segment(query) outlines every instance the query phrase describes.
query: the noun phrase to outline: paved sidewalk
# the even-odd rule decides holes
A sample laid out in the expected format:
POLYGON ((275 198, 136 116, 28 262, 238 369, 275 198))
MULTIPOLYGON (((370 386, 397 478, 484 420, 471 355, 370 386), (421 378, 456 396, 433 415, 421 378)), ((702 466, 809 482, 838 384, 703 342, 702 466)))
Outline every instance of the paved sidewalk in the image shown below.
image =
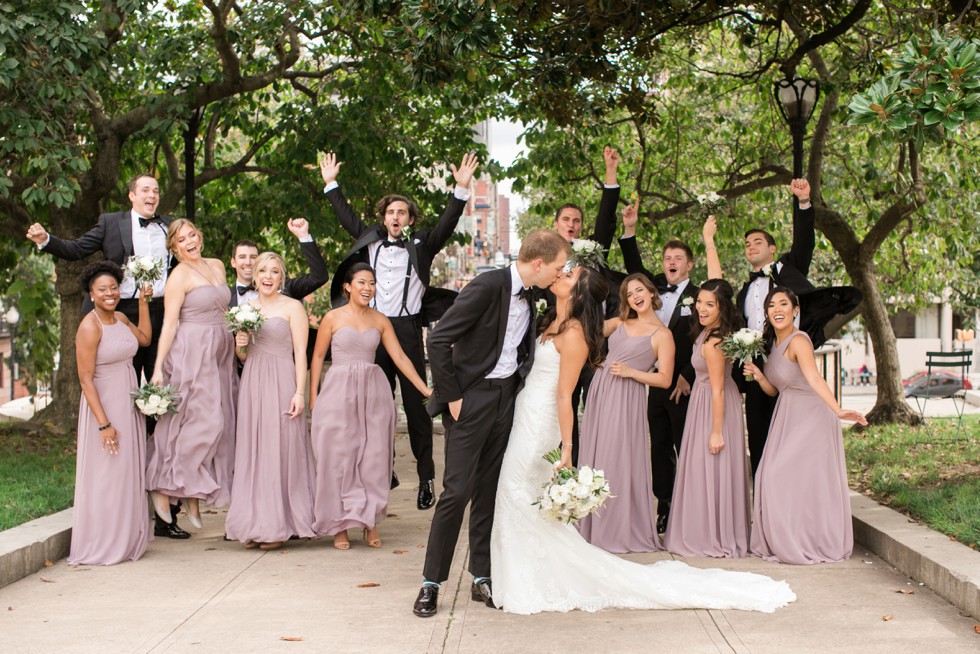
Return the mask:
MULTIPOLYGON (((403 485, 392 493, 389 518, 381 525, 382 549, 371 549, 353 532, 351 551, 334 551, 329 540, 293 543, 278 552, 260 552, 222 541, 223 513, 205 514, 205 529, 188 541, 154 540, 142 560, 106 568, 69 566, 62 561, 0 590, 0 651, 7 652, 469 652, 812 652, 978 652, 980 643, 973 621, 923 586, 910 580, 859 546, 850 562, 804 567, 775 565, 754 558, 731 561, 693 559, 692 565, 758 572, 789 581, 799 600, 773 614, 732 611, 615 611, 517 616, 489 609, 469 600, 465 541, 460 543, 451 580, 443 586, 439 615, 426 620, 414 617, 410 608, 417 592, 431 513, 415 510, 414 468, 405 435, 398 435, 396 467, 403 485)), ((636 561, 653 562, 669 554, 630 555, 636 561)), ((436 457, 442 462, 442 437, 437 436, 436 457)))

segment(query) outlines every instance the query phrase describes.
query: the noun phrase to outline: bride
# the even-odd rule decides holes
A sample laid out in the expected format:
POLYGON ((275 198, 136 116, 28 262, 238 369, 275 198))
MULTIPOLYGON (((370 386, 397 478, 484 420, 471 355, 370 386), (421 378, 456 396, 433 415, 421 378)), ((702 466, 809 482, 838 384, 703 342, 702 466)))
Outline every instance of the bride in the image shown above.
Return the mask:
POLYGON ((601 304, 607 293, 603 275, 586 267, 575 267, 563 273, 551 287, 557 306, 542 320, 533 366, 517 399, 512 430, 500 473, 491 541, 493 579, 492 598, 495 605, 510 613, 531 614, 543 611, 596 610, 613 607, 643 609, 738 609, 770 612, 796 599, 788 584, 758 574, 694 568, 673 559, 646 565, 631 562, 587 544, 572 525, 548 519, 533 503, 552 474, 552 466, 541 457, 561 438, 562 452, 560 466, 571 467, 572 391, 583 365, 600 365, 603 326, 601 304))

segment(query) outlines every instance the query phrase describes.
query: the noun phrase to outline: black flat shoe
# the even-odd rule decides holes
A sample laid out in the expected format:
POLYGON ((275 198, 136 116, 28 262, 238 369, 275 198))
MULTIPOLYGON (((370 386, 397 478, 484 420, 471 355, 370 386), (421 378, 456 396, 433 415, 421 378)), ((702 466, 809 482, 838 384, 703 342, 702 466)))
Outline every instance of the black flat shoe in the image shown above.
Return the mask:
POLYGON ((474 601, 483 603, 490 608, 497 608, 492 599, 492 594, 491 581, 487 580, 479 583, 473 583, 471 587, 471 599, 474 601))
POLYGON ((426 510, 432 507, 435 503, 434 490, 434 480, 428 480, 420 483, 418 492, 417 503, 417 508, 420 510, 426 510))
POLYGON ((160 520, 156 520, 154 528, 154 536, 175 539, 186 539, 190 538, 190 534, 179 527, 176 522, 168 524, 160 520))
POLYGON ((434 616, 437 612, 438 595, 439 589, 437 586, 424 585, 420 590, 413 607, 413 612, 416 616, 423 617, 429 617, 434 616))
POLYGON ((666 514, 657 515, 656 528, 658 534, 663 534, 666 532, 668 520, 668 515, 666 514))
POLYGON ((390 490, 392 490, 396 488, 400 485, 400 482, 397 476, 394 471, 392 473, 390 485, 390 490))

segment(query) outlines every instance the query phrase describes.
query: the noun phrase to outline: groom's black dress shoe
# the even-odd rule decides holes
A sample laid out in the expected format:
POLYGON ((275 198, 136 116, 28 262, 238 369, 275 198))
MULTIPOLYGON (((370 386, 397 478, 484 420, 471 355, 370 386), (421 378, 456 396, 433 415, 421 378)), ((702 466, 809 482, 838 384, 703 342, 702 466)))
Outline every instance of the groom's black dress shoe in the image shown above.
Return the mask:
POLYGON ((392 490, 396 488, 400 485, 400 482, 397 476, 394 471, 392 473, 390 485, 390 490, 392 490))
POLYGON ((666 532, 668 520, 668 514, 658 514, 656 524, 656 529, 658 534, 662 534, 666 532))
POLYGON ((437 586, 424 585, 420 590, 413 607, 413 612, 416 616, 423 617, 429 617, 434 616, 437 612, 438 595, 439 589, 437 586))
POLYGON ((479 583, 473 583, 471 587, 471 597, 473 601, 481 602, 490 608, 497 608, 493 601, 492 597, 491 580, 487 580, 479 583))
POLYGON ((435 504, 434 489, 434 480, 428 480, 420 483, 418 492, 417 503, 417 508, 420 510, 425 510, 430 508, 435 504))
POLYGON ((175 522, 168 524, 160 520, 156 520, 154 527, 154 537, 163 537, 175 539, 186 539, 190 538, 190 534, 179 527, 175 522))

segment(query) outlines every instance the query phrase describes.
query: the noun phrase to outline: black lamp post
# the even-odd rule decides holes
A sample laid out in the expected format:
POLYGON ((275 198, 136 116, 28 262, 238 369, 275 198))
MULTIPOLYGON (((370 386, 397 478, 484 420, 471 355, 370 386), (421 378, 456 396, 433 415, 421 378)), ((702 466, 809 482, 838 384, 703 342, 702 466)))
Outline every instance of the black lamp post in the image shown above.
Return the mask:
POLYGON ((9 310, 3 315, 4 319, 8 326, 10 338, 10 399, 12 402, 15 398, 15 367, 16 363, 15 336, 16 326, 19 321, 20 317, 19 311, 15 307, 11 306, 9 310))
POLYGON ((803 174, 803 149, 806 132, 806 127, 812 115, 819 96, 819 81, 797 77, 793 79, 784 79, 777 81, 774 85, 774 94, 777 105, 784 120, 790 128, 793 140, 793 178, 801 178, 803 174))

